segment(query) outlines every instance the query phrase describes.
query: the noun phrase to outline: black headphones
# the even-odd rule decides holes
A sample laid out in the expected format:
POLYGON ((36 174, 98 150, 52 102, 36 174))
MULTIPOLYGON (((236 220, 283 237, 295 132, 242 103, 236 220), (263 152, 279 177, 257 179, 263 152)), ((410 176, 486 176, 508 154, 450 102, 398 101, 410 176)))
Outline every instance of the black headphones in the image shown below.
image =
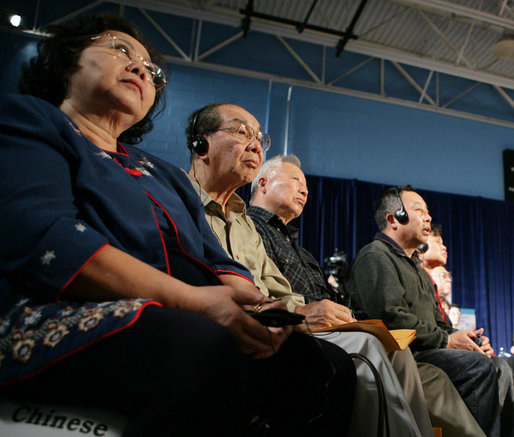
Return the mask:
POLYGON ((408 222, 409 218, 408 212, 405 210, 404 205, 401 199, 400 192, 400 191, 397 187, 395 191, 395 192, 399 202, 401 206, 401 208, 395 211, 394 216, 399 223, 401 224, 405 224, 408 222))
POLYGON ((198 155, 204 155, 207 153, 209 144, 203 135, 196 133, 197 129, 197 121, 199 117, 203 110, 200 110, 195 116, 193 120, 190 133, 191 133, 190 138, 190 142, 188 143, 188 147, 190 150, 198 155))

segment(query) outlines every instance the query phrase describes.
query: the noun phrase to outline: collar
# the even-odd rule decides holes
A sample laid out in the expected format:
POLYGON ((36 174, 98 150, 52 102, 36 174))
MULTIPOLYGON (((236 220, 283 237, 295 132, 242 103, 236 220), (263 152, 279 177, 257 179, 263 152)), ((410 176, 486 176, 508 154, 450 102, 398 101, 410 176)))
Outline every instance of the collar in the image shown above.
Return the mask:
POLYGON ((374 240, 378 240, 383 242, 389 246, 390 246, 393 251, 397 253, 400 256, 408 257, 407 255, 401 246, 393 239, 385 234, 381 232, 379 232, 375 235, 374 240))
POLYGON ((279 220, 282 221, 276 215, 269 211, 261 207, 257 206, 250 206, 247 211, 252 211, 253 214, 264 221, 271 224, 271 222, 275 217, 279 220))
POLYGON ((292 225, 288 224, 286 225, 279 216, 261 207, 257 206, 250 206, 249 209, 254 215, 268 223, 279 231, 285 236, 295 240, 298 238, 299 233, 299 229, 292 225))
MULTIPOLYGON (((195 190, 198 194, 206 212, 213 213, 221 217, 226 221, 228 220, 223 211, 222 206, 211 197, 200 185, 197 180, 192 177, 182 169, 188 177, 195 190)), ((230 213, 234 213, 240 215, 246 213, 246 205, 242 198, 234 192, 227 201, 227 208, 230 213)))

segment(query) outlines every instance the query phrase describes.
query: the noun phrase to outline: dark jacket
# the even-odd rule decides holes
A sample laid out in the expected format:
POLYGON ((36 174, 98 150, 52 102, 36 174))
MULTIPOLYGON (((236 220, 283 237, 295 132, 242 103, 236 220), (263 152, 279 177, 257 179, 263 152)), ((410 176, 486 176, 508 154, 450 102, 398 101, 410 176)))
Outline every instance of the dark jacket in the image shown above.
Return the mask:
POLYGON ((352 296, 352 300, 356 303, 360 311, 359 318, 381 319, 389 329, 416 329, 416 338, 410 347, 414 350, 421 350, 446 347, 449 333, 456 331, 444 321, 438 308, 433 285, 428 274, 418 266, 419 262, 418 258, 409 258, 398 244, 384 234, 378 233, 373 242, 360 249, 352 265, 350 278, 347 287, 352 296))
POLYGON ((217 241, 206 221, 200 200, 183 171, 137 148, 119 145, 118 153, 104 151, 88 140, 62 111, 45 101, 33 97, 17 95, 0 98, 0 200, 3 208, 0 217, 0 361, 0 384, 26 376, 97 340, 133 324, 145 303, 135 300, 98 303, 67 300, 66 287, 81 270, 105 245, 109 244, 177 278, 194 285, 219 285, 218 273, 227 272, 252 278, 248 270, 228 257, 217 241))

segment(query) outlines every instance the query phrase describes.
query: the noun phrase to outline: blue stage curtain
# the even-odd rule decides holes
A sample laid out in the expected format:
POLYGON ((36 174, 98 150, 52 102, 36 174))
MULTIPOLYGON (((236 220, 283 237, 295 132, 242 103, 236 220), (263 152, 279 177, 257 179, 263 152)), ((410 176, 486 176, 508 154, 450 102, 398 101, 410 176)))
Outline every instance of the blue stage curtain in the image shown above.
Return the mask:
MULTIPOLYGON (((477 327, 484 327, 497 353, 500 346, 510 349, 514 327, 514 204, 482 198, 419 190, 427 203, 434 223, 440 223, 443 228, 443 236, 449 255, 447 267, 454 277, 452 302, 466 308, 475 308, 477 317, 477 327)), ((307 204, 302 215, 291 223, 300 228, 300 243, 322 263, 324 258, 332 254, 336 248, 345 252, 351 260, 362 246, 370 242, 377 231, 373 216, 373 203, 388 186, 354 180, 339 179, 316 176, 307 176, 309 195, 307 204)), ((249 185, 237 191, 248 203, 249 197, 249 185)))

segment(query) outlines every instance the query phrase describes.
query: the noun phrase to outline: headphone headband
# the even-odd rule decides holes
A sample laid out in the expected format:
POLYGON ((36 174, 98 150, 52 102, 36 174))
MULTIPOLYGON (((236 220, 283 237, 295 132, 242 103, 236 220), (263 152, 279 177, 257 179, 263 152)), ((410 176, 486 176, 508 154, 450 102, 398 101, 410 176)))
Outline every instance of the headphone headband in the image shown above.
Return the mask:
POLYGON ((188 148, 194 153, 198 155, 205 155, 208 150, 208 142, 202 134, 197 134, 197 122, 200 116, 203 111, 203 108, 197 112, 194 117, 191 127, 190 137, 190 141, 188 144, 188 148))
POLYGON ((409 216, 407 212, 404 207, 404 205, 401 198, 401 190, 397 187, 395 190, 396 195, 399 202, 401 206, 400 209, 399 209, 395 211, 394 215, 397 221, 401 224, 405 224, 409 221, 409 216))

